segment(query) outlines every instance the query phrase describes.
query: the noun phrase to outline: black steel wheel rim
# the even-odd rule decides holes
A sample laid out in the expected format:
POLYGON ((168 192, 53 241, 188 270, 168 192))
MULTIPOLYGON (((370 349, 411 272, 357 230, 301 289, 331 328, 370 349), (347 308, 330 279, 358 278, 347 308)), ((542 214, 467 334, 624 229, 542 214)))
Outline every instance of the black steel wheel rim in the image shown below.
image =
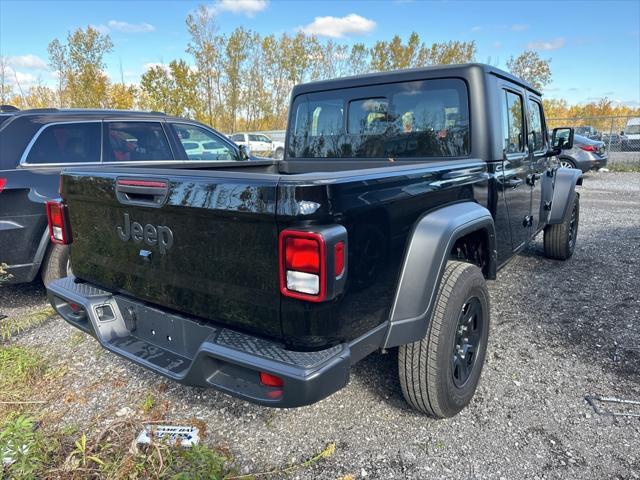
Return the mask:
POLYGON ((481 301, 476 297, 471 297, 464 303, 459 315, 456 327, 454 340, 451 369, 453 382, 456 387, 461 388, 467 383, 476 365, 479 352, 482 347, 482 337, 484 325, 484 320, 481 301))
POLYGON ((577 234, 576 236, 577 218, 577 207, 578 206, 574 205, 571 216, 570 220, 568 236, 569 236, 569 246, 572 251, 575 246, 576 240, 577 234))

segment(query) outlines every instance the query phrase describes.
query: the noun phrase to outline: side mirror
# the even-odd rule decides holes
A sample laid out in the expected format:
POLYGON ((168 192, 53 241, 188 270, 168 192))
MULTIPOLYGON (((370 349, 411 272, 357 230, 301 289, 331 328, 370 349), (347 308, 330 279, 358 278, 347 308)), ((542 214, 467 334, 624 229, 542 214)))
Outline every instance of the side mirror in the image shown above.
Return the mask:
POLYGON ((574 136, 574 129, 570 127, 562 127, 558 128, 554 128, 552 135, 552 147, 555 155, 559 154, 563 150, 568 150, 573 148, 574 136))
POLYGON ((620 131, 620 135, 623 136, 624 135, 624 131, 620 131))
POLYGON ((238 147, 241 159, 242 160, 250 160, 250 148, 246 145, 242 144, 238 146, 238 147))

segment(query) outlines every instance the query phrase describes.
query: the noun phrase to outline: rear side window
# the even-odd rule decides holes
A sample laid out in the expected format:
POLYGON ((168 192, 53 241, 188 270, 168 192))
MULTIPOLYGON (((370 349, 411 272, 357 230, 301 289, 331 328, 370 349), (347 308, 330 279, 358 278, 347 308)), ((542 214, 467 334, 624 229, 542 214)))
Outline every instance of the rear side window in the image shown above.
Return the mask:
POLYGON ((293 120, 294 124, 289 134, 290 158, 349 158, 453 157, 468 155, 470 150, 469 114, 466 84, 460 79, 439 79, 398 83, 340 90, 325 94, 317 93, 300 96, 294 102, 293 120))
POLYGON ((543 150, 545 146, 545 142, 543 125, 542 114, 542 106, 537 102, 529 99, 528 103, 529 121, 528 143, 530 151, 537 152, 543 150))
POLYGON ((218 161, 234 161, 239 159, 236 154, 235 150, 230 147, 227 143, 223 141, 214 133, 194 125, 182 124, 173 124, 173 127, 185 151, 188 160, 218 161))
POLYGON ((523 119, 523 105, 521 95, 505 90, 504 95, 502 118, 504 143, 503 147, 506 154, 524 152, 523 119))
POLYGON ((56 124, 49 125, 40 133, 28 154, 26 162, 30 164, 48 164, 71 163, 100 162, 100 156, 101 122, 88 123, 56 124))
POLYGON ((173 160, 173 156, 161 124, 157 122, 105 122, 104 157, 103 161, 108 162, 131 161, 162 161, 173 160))

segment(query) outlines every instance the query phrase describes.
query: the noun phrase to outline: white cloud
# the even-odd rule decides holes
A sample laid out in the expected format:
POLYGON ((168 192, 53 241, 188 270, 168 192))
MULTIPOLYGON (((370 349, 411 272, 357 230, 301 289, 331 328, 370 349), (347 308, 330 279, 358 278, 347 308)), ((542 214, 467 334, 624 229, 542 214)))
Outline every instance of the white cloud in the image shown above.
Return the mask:
POLYGON ((123 21, 113 20, 108 20, 107 25, 111 30, 115 30, 120 31, 127 33, 143 33, 155 31, 155 27, 153 25, 144 22, 135 24, 123 21))
POLYGON ((8 58, 8 64, 14 67, 23 68, 33 69, 38 70, 46 70, 47 66, 46 62, 41 58, 36 55, 32 54, 26 54, 28 55, 17 56, 13 56, 8 58))
POLYGON ((313 22, 303 27, 300 27, 299 30, 307 34, 336 38, 341 38, 350 35, 360 35, 370 32, 375 29, 376 25, 375 21, 368 19, 353 13, 343 17, 335 17, 331 16, 315 17, 313 22))
POLYGON ((541 41, 531 42, 527 44, 527 50, 551 51, 559 49, 565 46, 566 42, 565 38, 560 37, 549 41, 541 41))
POLYGON ((477 33, 483 30, 483 27, 481 26, 474 26, 471 28, 471 32, 477 33))
POLYGON ((6 66, 4 70, 5 82, 9 85, 16 88, 20 89, 23 91, 29 88, 38 83, 38 77, 30 73, 23 72, 17 71, 11 66, 6 66))
POLYGON ((526 24, 514 24, 509 28, 513 31, 520 32, 528 30, 530 27, 530 25, 526 24))
POLYGON ((214 14, 218 14, 221 12, 229 12, 236 14, 245 15, 249 17, 253 17, 258 13, 266 9, 268 5, 268 0, 219 0, 209 7, 209 11, 214 14))

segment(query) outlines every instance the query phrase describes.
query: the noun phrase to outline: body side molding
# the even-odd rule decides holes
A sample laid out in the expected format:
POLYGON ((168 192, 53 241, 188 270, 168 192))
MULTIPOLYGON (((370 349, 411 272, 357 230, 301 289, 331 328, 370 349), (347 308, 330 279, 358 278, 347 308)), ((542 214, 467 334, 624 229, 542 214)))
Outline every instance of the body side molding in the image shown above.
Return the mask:
POLYGON ((384 349, 413 342, 423 338, 427 330, 429 320, 444 267, 456 240, 467 234, 481 230, 486 232, 489 245, 489 272, 495 272, 497 260, 495 228, 492 216, 486 208, 476 203, 467 201, 442 208, 424 215, 415 225, 408 244, 394 301, 391 309, 388 333, 385 340, 384 349))

